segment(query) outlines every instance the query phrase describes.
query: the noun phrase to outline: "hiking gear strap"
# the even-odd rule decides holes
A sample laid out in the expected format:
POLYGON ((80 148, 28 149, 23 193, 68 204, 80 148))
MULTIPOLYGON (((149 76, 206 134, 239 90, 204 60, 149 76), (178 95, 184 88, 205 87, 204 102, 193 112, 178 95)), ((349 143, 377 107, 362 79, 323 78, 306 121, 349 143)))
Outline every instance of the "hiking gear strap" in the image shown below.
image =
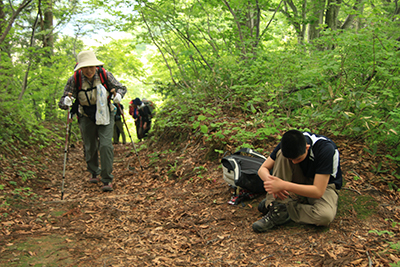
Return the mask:
MULTIPOLYGON (((109 93, 109 95, 107 99, 108 105, 110 102, 111 96, 110 87, 108 83, 108 79, 106 70, 101 66, 96 66, 97 71, 99 74, 100 79, 101 83, 106 89, 109 93)), ((74 76, 75 86, 77 90, 77 95, 82 89, 82 70, 80 69, 74 72, 74 76)), ((73 105, 74 106, 73 113, 77 113, 79 101, 77 96, 77 98, 73 105)), ((85 91, 85 95, 88 103, 90 104, 89 98, 86 92, 97 88, 93 87, 88 90, 85 91)), ((111 113, 111 109, 109 105, 109 110, 111 113)))
POLYGON ((243 148, 239 150, 234 153, 235 154, 240 155, 242 153, 247 153, 253 156, 266 160, 267 158, 263 155, 249 148, 243 148))
MULTIPOLYGON (((108 83, 108 80, 106 70, 101 66, 97 66, 96 68, 99 74, 100 78, 100 80, 103 85, 107 90, 107 91, 111 91, 110 90, 108 83)), ((74 77, 75 85, 78 91, 82 90, 82 71, 80 68, 79 70, 74 72, 74 77)))

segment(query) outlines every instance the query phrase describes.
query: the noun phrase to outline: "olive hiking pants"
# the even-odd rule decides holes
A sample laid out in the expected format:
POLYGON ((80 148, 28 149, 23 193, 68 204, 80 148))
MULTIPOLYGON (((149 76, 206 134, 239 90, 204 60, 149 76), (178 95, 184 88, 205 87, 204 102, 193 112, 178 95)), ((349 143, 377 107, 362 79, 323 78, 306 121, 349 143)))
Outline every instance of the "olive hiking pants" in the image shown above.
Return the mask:
POLYGON ((98 125, 87 117, 80 118, 80 124, 82 131, 85 150, 85 154, 87 166, 87 170, 93 175, 100 175, 102 183, 111 183, 113 179, 112 173, 113 169, 114 149, 112 144, 112 140, 114 128, 114 116, 110 113, 110 124, 106 125, 98 125), (99 164, 99 163, 99 155, 100 157, 101 170, 99 164))

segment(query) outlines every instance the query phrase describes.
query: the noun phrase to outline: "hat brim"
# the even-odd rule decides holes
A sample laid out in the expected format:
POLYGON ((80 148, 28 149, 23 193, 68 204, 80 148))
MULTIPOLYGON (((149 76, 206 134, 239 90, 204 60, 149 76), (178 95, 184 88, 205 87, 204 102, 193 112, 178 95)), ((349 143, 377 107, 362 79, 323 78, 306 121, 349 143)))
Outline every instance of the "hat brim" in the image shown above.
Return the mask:
POLYGON ((75 67, 74 71, 76 71, 82 68, 87 67, 99 66, 103 66, 104 64, 103 62, 96 60, 98 61, 87 62, 81 63, 77 63, 79 64, 75 67))

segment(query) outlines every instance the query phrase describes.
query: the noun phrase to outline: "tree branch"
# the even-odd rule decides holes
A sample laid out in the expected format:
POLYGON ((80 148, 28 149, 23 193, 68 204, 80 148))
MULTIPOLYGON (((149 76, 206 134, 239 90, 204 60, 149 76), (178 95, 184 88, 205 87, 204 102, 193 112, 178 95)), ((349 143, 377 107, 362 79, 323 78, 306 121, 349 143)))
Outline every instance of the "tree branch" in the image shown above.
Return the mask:
POLYGON ((275 16, 277 12, 280 8, 281 4, 282 4, 283 0, 281 0, 281 1, 278 6, 274 12, 274 13, 267 25, 262 32, 258 39, 259 42, 267 30, 275 16))
POLYGON ((150 28, 145 17, 143 12, 140 12, 144 22, 145 23, 149 33, 150 37, 157 48, 160 52, 169 70, 172 82, 176 85, 177 84, 174 79, 173 76, 171 68, 168 63, 167 59, 166 59, 162 50, 159 46, 157 42, 155 40, 152 33, 150 28))
MULTIPOLYGON (((13 10, 13 13, 10 19, 6 28, 2 34, 0 38, 0 46, 4 41, 5 39, 12 27, 13 23, 14 23, 16 18, 24 8, 28 6, 32 1, 33 0, 24 0, 19 6, 17 10, 14 12, 13 10)), ((12 8, 11 2, 10 4, 11 8, 12 8)))
MULTIPOLYGON (((19 101, 23 99, 22 98, 26 90, 28 81, 28 77, 31 65, 32 65, 32 57, 33 56, 29 55, 29 60, 26 72, 25 73, 24 79, 23 82, 21 92, 18 98, 19 101)), ((30 48, 33 47, 34 42, 35 30, 37 26, 39 18, 41 11, 41 0, 39 0, 38 7, 38 12, 33 26, 32 27, 32 32, 30 42, 30 48)))

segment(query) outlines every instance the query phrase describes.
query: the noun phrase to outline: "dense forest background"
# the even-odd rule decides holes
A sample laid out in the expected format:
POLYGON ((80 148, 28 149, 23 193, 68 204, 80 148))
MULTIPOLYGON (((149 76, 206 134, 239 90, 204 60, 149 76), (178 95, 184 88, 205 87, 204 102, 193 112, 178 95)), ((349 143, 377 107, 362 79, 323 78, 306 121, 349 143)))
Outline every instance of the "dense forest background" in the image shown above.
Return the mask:
MULTIPOLYGON (((16 153, 21 146, 37 146, 40 150, 56 138, 63 147, 63 137, 55 137, 45 126, 66 120, 66 112, 59 109, 57 104, 67 80, 72 75, 78 53, 83 50, 93 50, 109 71, 128 87, 128 93, 122 102, 126 108, 133 97, 145 97, 154 101, 158 107, 151 140, 161 142, 165 136, 179 140, 192 136, 201 137, 212 149, 207 155, 211 158, 217 158, 229 147, 252 147, 264 153, 262 146, 264 140, 278 137, 282 131, 295 128, 327 135, 332 138, 339 135, 365 142, 364 151, 392 162, 400 163, 400 74, 400 8, 398 0, 250 0, 246 1, 186 0, 122 1, 106 2, 94 0, 88 1, 58 1, 38 0, 0 1, 0 107, 0 138, 1 160, 16 153), (87 41, 100 38, 95 46, 90 47, 87 41), (120 33, 118 38, 110 38, 112 32, 120 33)), ((370 166, 375 173, 382 173, 392 178, 387 185, 397 191, 399 173, 386 171, 382 164, 370 166)))

